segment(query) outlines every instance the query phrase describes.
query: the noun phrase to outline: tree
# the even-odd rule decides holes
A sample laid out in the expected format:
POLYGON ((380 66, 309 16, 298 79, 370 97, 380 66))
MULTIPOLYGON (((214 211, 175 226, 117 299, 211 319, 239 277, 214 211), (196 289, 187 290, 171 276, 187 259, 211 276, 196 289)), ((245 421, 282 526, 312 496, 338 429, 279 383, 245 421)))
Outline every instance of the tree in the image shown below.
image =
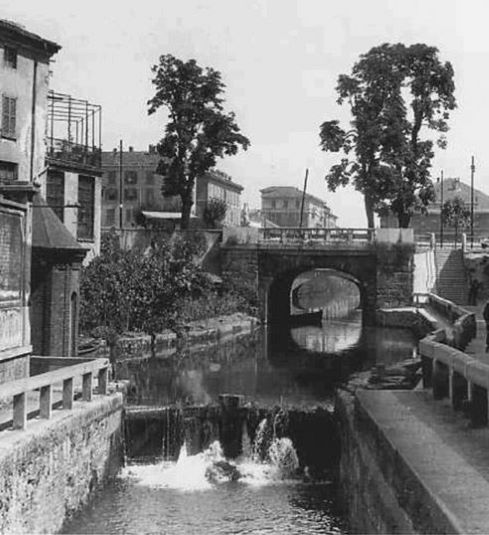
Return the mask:
POLYGON ((208 228, 215 228, 217 224, 223 221, 226 215, 227 205, 225 201, 221 199, 215 198, 211 198, 208 202, 205 207, 203 214, 203 218, 208 228))
POLYGON ((455 245, 457 244, 458 238, 458 230, 466 227, 470 222, 470 218, 471 214, 469 209, 465 205, 464 201, 459 197, 453 197, 455 198, 445 201, 441 210, 441 215, 443 224, 450 226, 455 229, 455 245))
POLYGON ((233 113, 224 113, 222 96, 225 87, 221 79, 221 73, 211 68, 202 69, 193 59, 185 62, 169 54, 160 56, 159 64, 152 67, 154 75, 152 82, 156 89, 155 95, 148 102, 148 113, 153 114, 162 106, 168 110, 168 121, 165 126, 163 137, 157 146, 158 152, 161 157, 158 172, 164 175, 165 179, 162 191, 164 195, 180 195, 182 202, 181 228, 188 228, 192 203, 192 194, 197 176, 201 176, 215 166, 217 158, 236 154, 240 147, 246 151, 250 143, 247 137, 241 134, 233 113))
POLYGON ((343 153, 340 163, 333 165, 326 175, 327 187, 333 192, 337 187, 351 184, 364 195, 368 226, 374 227, 374 213, 382 214, 391 211, 397 216, 400 227, 408 227, 412 215, 417 208, 423 210, 434 198, 433 186, 430 177, 430 169, 433 156, 433 140, 423 138, 422 134, 429 131, 440 134, 436 140, 439 147, 444 148, 446 144, 445 134, 448 130, 449 111, 456 107, 452 65, 439 61, 437 49, 421 43, 407 47, 402 44, 384 44, 369 50, 353 67, 351 75, 339 75, 337 88, 339 105, 347 102, 350 106, 352 121, 350 130, 342 129, 337 120, 324 121, 320 128, 320 146, 324 151, 343 153))

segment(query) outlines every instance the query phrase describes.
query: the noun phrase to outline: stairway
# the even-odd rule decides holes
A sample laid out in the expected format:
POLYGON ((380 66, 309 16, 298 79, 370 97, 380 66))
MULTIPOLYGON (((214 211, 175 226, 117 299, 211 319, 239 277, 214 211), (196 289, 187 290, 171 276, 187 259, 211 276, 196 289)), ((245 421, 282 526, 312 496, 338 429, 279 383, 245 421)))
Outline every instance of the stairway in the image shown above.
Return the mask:
POLYGON ((468 303, 468 279, 464 263, 462 250, 458 249, 442 248, 435 249, 436 279, 436 285, 435 283, 436 294, 457 304, 463 305, 468 303))

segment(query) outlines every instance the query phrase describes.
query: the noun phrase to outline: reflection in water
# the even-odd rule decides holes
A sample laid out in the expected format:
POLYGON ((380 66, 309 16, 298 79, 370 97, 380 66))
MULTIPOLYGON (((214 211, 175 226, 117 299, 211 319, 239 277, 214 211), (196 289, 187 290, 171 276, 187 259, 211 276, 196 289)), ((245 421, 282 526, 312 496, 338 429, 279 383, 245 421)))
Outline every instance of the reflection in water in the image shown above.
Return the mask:
POLYGON ((245 337, 183 355, 177 354, 169 358, 159 358, 119 364, 118 375, 122 378, 129 378, 133 386, 129 401, 138 404, 206 404, 218 399, 219 394, 226 393, 243 395, 245 400, 268 406, 279 404, 302 406, 331 400, 334 385, 355 371, 369 368, 377 363, 391 363, 410 357, 416 344, 415 336, 408 330, 362 326, 360 313, 355 313, 347 319, 324 321, 322 326, 293 328, 283 327, 258 331, 253 338, 245 337))
POLYGON ((311 351, 329 354, 341 353, 350 348, 357 346, 360 342, 362 333, 361 312, 357 312, 344 319, 335 319, 324 321, 321 326, 310 325, 298 328, 291 328, 291 334, 292 338, 299 346, 311 351))

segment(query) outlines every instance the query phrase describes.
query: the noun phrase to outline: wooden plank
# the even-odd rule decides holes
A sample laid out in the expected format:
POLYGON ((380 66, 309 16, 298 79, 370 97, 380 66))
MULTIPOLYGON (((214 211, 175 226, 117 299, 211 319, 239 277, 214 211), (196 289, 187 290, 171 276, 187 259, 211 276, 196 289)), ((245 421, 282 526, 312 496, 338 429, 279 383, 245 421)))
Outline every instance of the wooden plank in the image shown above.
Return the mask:
POLYGON ((13 429, 25 429, 27 420, 27 411, 26 394, 22 392, 21 394, 15 395, 13 401, 13 429))
POLYGON ((65 410, 71 410, 73 407, 73 397, 74 393, 73 384, 73 378, 68 378, 63 380, 63 398, 62 396, 63 401, 62 408, 65 410))
POLYGON ((52 415, 52 385, 41 387, 40 392, 40 417, 46 419, 50 419, 52 415))
POLYGON ((16 395, 27 392, 60 382, 65 379, 83 375, 89 372, 95 373, 100 369, 109 366, 109 360, 105 358, 99 358, 64 368, 30 377, 25 378, 3 384, 0 393, 0 400, 9 399, 16 395))

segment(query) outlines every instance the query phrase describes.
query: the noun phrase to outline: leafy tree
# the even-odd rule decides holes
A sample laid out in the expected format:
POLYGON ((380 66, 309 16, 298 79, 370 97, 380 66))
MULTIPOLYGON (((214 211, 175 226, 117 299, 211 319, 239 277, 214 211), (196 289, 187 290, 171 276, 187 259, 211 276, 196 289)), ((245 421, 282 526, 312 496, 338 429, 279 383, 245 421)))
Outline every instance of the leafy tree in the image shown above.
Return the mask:
POLYGON ((449 111, 456 107, 452 65, 439 61, 437 48, 418 43, 408 47, 402 44, 382 44, 363 55, 353 67, 351 75, 339 75, 337 88, 339 105, 348 102, 352 116, 351 128, 345 131, 336 120, 325 121, 320 128, 320 146, 324 151, 343 153, 340 163, 333 165, 326 175, 327 187, 333 191, 338 187, 351 184, 364 195, 368 226, 374 227, 374 213, 382 214, 391 211, 397 216, 400 227, 408 227, 413 213, 417 208, 423 210, 434 198, 433 186, 430 177, 430 169, 433 156, 433 140, 422 136, 429 131, 438 135, 437 142, 442 149, 446 144, 445 134, 448 130, 449 111))
POLYGON ((155 95, 148 102, 148 113, 152 114, 162 107, 168 110, 168 121, 164 130, 164 135, 157 147, 161 160, 157 171, 165 176, 163 195, 180 195, 182 202, 182 212, 181 227, 186 230, 189 225, 193 191, 196 179, 215 166, 218 157, 236 154, 240 147, 246 151, 250 142, 245 136, 241 134, 233 113, 224 113, 222 96, 225 87, 219 72, 211 68, 202 69, 193 59, 185 62, 169 54, 160 56, 159 64, 152 67, 154 77, 152 81, 156 89, 155 95))
POLYGON ((222 222, 226 216, 227 206, 226 202, 223 199, 213 198, 208 201, 206 205, 203 213, 203 217, 204 221, 208 228, 215 228, 217 224, 222 222))
POLYGON ((459 229, 462 229, 469 225, 470 221, 471 212, 465 205, 464 201, 459 197, 453 197, 455 198, 445 201, 442 207, 441 214, 443 224, 450 226, 455 229, 455 245, 457 242, 459 229))

